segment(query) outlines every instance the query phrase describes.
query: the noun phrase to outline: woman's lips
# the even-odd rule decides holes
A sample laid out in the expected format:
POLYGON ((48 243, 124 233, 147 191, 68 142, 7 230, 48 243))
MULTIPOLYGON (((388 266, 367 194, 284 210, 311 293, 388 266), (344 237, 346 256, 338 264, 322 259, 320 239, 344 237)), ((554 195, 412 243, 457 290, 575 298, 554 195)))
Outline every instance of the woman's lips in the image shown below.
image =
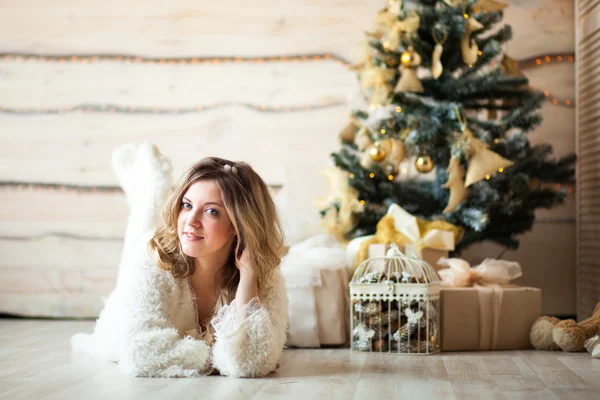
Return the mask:
POLYGON ((184 233, 184 235, 187 241, 197 241, 205 239, 203 238, 205 237, 198 236, 188 232, 184 233))

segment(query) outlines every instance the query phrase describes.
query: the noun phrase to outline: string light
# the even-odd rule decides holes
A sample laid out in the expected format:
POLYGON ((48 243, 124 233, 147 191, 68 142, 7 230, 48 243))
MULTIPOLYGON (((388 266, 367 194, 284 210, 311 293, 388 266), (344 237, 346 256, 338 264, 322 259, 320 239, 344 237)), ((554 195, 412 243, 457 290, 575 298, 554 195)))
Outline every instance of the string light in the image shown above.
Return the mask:
POLYGON ((365 200, 360 200, 360 204, 363 205, 365 205, 366 201, 365 203, 365 200))
MULTIPOLYGON (((353 65, 343 58, 331 53, 282 55, 278 56, 263 56, 247 57, 235 56, 213 57, 145 57, 121 54, 85 55, 62 55, 23 53, 0 53, 0 61, 6 61, 48 63, 79 63, 83 65, 88 65, 103 62, 117 62, 129 64, 157 64, 175 66, 206 64, 218 65, 228 63, 258 63, 256 64, 290 62, 294 63, 303 62, 335 61, 340 65, 349 68, 353 65)), ((59 114, 77 112, 89 112, 119 114, 127 113, 150 114, 189 114, 226 106, 241 106, 260 111, 282 113, 302 111, 345 105, 348 101, 323 101, 316 105, 309 104, 300 106, 278 107, 239 102, 226 102, 209 105, 179 108, 156 107, 152 108, 101 104, 80 105, 61 108, 19 108, 0 105, 0 112, 14 114, 59 114)), ((547 63, 568 61, 574 63, 574 53, 556 53, 527 58, 516 62, 517 66, 521 69, 543 65, 542 59, 547 63)), ((569 99, 560 99, 553 96, 548 99, 552 104, 570 107, 574 106, 573 101, 569 99)), ((402 112, 401 107, 397 107, 395 112, 402 112)), ((496 59, 491 64, 496 65, 496 59)), ((477 54, 482 55, 481 50, 477 54)))
POLYGON ((66 192, 91 193, 122 193, 122 189, 118 186, 98 186, 84 185, 66 184, 50 183, 32 182, 10 181, 0 181, 0 188, 8 188, 37 191, 44 190, 66 192))
MULTIPOLYGON (((535 56, 515 62, 512 66, 517 67, 523 70, 532 67, 542 66, 543 64, 556 63, 562 63, 564 60, 571 63, 574 62, 574 55, 571 53, 551 53, 553 54, 539 55, 535 56)), ((567 99, 561 99, 555 96, 552 96, 548 90, 544 90, 543 92, 550 104, 571 107, 575 106, 573 100, 567 99)))
POLYGON ((543 64, 544 60, 546 63, 561 62, 565 59, 569 62, 574 62, 574 53, 550 53, 552 54, 539 55, 520 60, 517 60, 517 65, 522 69, 526 69, 532 67, 538 66, 543 64))
POLYGON ((375 176, 375 174, 374 173, 370 173, 369 176, 372 180, 375 176))
MULTIPOLYGON (((335 61, 339 64, 347 67, 352 67, 351 63, 340 56, 330 53, 285 55, 277 56, 260 56, 248 57, 234 56, 212 57, 145 57, 121 54, 107 55, 62 55, 23 53, 0 53, 0 61, 5 61, 49 63, 57 62, 62 63, 70 63, 91 64, 103 62, 117 62, 131 64, 164 64, 178 66, 204 64, 245 63, 257 63, 261 64, 269 62, 294 62, 335 61)), ((574 53, 553 53, 552 54, 540 55, 517 61, 521 69, 526 69, 532 66, 541 65, 543 60, 550 64, 554 60, 561 63, 565 58, 569 62, 574 62, 574 53)), ((478 51, 478 55, 482 55, 482 51, 478 51)))
POLYGON ((394 178, 394 176, 392 175, 388 175, 388 180, 392 181, 394 178))
MULTIPOLYGON (((58 183, 26 182, 24 181, 0 181, 0 189, 6 189, 4 188, 19 190, 44 191, 69 192, 82 193, 102 193, 106 194, 117 193, 123 193, 122 189, 118 186, 102 185, 95 186, 91 185, 64 184, 58 183)), ((269 184, 268 188, 275 192, 283 188, 283 184, 269 184)))
POLYGON ((341 57, 331 53, 318 53, 275 56, 262 56, 246 57, 234 56, 212 57, 143 57, 131 55, 118 54, 108 55, 55 55, 49 54, 41 55, 30 53, 0 53, 0 60, 5 61, 28 62, 39 62, 78 63, 85 64, 103 62, 116 62, 140 64, 161 64, 176 65, 199 64, 242 63, 255 63, 262 64, 268 62, 295 62, 336 61, 340 64, 348 67, 352 64, 341 57))
POLYGON ((294 106, 270 106, 262 104, 258 105, 253 103, 235 101, 215 103, 210 105, 175 108, 171 107, 144 107, 126 106, 106 104, 83 104, 70 107, 50 108, 46 107, 36 108, 25 108, 9 107, 4 105, 0 105, 0 113, 22 115, 45 114, 60 114, 81 112, 90 113, 133 114, 159 114, 163 115, 188 114, 196 113, 221 108, 233 106, 238 106, 248 108, 256 111, 274 113, 287 113, 318 109, 322 109, 336 107, 345 105, 349 102, 345 100, 327 101, 322 101, 318 104, 309 104, 294 106))

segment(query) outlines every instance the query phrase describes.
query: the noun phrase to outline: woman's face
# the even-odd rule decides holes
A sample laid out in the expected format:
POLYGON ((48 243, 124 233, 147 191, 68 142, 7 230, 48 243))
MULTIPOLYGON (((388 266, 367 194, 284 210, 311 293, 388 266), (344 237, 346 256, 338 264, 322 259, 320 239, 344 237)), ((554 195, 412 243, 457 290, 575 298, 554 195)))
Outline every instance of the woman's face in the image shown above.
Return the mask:
POLYGON ((180 211, 177 221, 177 232, 184 254, 192 258, 204 257, 230 251, 231 244, 235 236, 235 231, 223 202, 221 191, 216 182, 209 180, 201 180, 192 184, 185 193, 182 200, 180 211))

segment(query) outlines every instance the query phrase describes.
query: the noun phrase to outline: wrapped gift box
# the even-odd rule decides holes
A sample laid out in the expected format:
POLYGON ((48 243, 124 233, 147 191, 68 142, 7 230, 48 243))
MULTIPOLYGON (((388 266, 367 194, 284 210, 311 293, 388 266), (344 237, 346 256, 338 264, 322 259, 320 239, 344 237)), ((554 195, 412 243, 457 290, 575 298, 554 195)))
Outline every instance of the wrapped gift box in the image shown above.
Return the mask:
POLYGON ((483 286, 464 288, 444 287, 441 291, 441 343, 442 351, 504 350, 514 350, 531 348, 529 337, 530 328, 541 313, 541 289, 529 287, 510 286, 494 286, 487 287, 483 286))
POLYGON ((335 238, 325 235, 317 235, 297 245, 291 247, 287 255, 283 258, 281 268, 286 284, 288 296, 289 331, 287 345, 298 347, 313 347, 343 345, 349 342, 349 324, 348 259, 342 245, 337 242, 335 238))
MULTIPOLYGON (((432 266, 436 271, 438 270, 437 263, 440 258, 447 258, 449 255, 449 251, 430 248, 426 248, 419 250, 415 245, 403 245, 405 246, 398 245, 399 249, 407 256, 423 260, 432 266)), ((368 258, 380 257, 384 257, 390 248, 390 244, 370 244, 368 250, 368 258)))

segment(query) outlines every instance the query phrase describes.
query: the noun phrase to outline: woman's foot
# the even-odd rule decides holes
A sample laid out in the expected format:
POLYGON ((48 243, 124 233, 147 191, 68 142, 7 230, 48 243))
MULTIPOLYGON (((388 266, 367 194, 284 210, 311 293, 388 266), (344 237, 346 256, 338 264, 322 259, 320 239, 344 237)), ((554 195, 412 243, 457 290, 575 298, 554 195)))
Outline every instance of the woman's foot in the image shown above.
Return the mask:
POLYGON ((161 209, 172 189, 171 164, 167 157, 161 154, 157 147, 148 142, 138 144, 127 144, 114 149, 112 156, 112 163, 118 180, 125 194, 132 213, 141 208, 147 211, 153 211, 161 209))

